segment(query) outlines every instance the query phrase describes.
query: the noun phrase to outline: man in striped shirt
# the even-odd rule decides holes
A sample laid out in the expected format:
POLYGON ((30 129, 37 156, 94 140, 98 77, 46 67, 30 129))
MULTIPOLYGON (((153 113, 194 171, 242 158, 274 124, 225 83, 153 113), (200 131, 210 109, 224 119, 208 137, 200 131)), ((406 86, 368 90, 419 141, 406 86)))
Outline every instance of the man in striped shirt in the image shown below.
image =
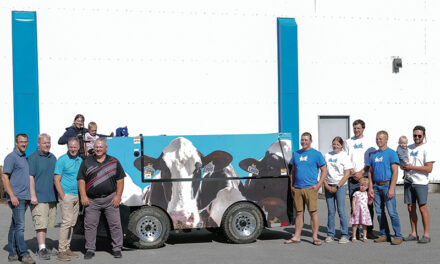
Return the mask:
POLYGON ((104 211, 109 227, 111 235, 113 255, 116 259, 122 257, 121 251, 123 242, 123 236, 120 218, 119 206, 124 186, 124 181, 125 173, 119 161, 115 158, 106 154, 107 150, 106 138, 98 138, 95 142, 94 148, 95 152, 94 155, 89 156, 82 162, 77 176, 78 186, 82 204, 85 208, 85 216, 84 223, 86 244, 85 245, 86 250, 85 259, 90 259, 94 257, 96 248, 96 237, 101 211, 104 211))

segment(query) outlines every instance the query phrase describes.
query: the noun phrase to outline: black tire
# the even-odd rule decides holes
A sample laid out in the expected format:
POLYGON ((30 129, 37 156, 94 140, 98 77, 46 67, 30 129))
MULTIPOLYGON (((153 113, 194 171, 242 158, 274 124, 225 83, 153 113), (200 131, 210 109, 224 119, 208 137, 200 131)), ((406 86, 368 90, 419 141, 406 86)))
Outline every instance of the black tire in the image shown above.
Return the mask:
POLYGON ((163 246, 168 238, 170 230, 170 222, 168 217, 166 213, 159 208, 146 206, 147 207, 142 207, 135 211, 130 214, 128 225, 128 229, 131 234, 130 242, 138 248, 147 249, 157 248, 163 246))
POLYGON ((255 241, 260 235, 263 229, 264 225, 263 218, 261 213, 257 206, 253 204, 246 202, 240 202, 229 207, 223 216, 222 223, 222 229, 225 236, 230 242, 240 244, 250 243, 255 241))

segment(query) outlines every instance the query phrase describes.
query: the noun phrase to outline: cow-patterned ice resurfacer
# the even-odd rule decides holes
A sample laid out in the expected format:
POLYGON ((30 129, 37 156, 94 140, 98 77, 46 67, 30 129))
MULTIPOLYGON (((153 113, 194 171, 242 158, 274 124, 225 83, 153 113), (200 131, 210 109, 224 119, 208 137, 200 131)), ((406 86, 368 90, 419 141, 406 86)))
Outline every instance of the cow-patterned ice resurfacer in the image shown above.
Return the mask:
MULTIPOLYGON (((161 136, 108 138, 108 153, 119 159, 127 175, 120 208, 125 240, 141 248, 153 248, 163 246, 171 230, 185 230, 205 228, 211 231, 224 234, 229 241, 236 243, 248 243, 253 241, 262 233, 262 228, 289 225, 292 214, 292 204, 289 188, 289 173, 288 164, 292 155, 292 150, 290 134, 252 134, 248 135, 161 136)), ((106 235, 104 220, 98 233, 106 235)))

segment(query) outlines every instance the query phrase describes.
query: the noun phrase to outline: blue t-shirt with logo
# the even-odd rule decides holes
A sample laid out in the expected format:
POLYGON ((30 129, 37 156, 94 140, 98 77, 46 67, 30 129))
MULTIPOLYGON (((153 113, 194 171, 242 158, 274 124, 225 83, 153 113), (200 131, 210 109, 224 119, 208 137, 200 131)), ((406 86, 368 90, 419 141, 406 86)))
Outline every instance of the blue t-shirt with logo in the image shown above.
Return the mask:
POLYGON ((374 182, 381 182, 390 181, 392 177, 392 164, 400 165, 399 159, 397 153, 393 150, 389 148, 382 151, 378 150, 372 153, 366 165, 372 167, 373 171, 372 177, 374 182))
POLYGON ((78 195, 78 191, 77 176, 82 160, 79 156, 73 157, 68 154, 64 154, 57 160, 54 173, 61 176, 61 186, 65 194, 78 195))
POLYGON ((295 177, 294 188, 308 188, 313 186, 318 183, 318 175, 320 167, 326 164, 325 160, 322 154, 318 151, 312 148, 306 151, 302 149, 295 151, 290 163, 295 169, 295 177))

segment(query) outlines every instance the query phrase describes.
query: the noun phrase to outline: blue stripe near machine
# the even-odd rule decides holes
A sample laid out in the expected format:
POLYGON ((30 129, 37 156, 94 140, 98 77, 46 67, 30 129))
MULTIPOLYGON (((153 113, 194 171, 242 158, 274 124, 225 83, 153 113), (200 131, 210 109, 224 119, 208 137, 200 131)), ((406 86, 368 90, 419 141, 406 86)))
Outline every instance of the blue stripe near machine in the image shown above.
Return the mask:
POLYGON ((38 70, 37 41, 36 12, 32 12, 12 11, 12 37, 13 59, 13 86, 14 108, 14 134, 25 133, 29 136, 29 142, 27 154, 31 153, 37 146, 37 139, 39 132, 39 105, 38 70))
POLYGON ((279 119, 279 133, 290 133, 292 137, 292 149, 295 150, 299 147, 299 123, 298 90, 298 56, 297 33, 297 25, 294 18, 277 18, 277 25, 278 49, 278 79, 279 119))

